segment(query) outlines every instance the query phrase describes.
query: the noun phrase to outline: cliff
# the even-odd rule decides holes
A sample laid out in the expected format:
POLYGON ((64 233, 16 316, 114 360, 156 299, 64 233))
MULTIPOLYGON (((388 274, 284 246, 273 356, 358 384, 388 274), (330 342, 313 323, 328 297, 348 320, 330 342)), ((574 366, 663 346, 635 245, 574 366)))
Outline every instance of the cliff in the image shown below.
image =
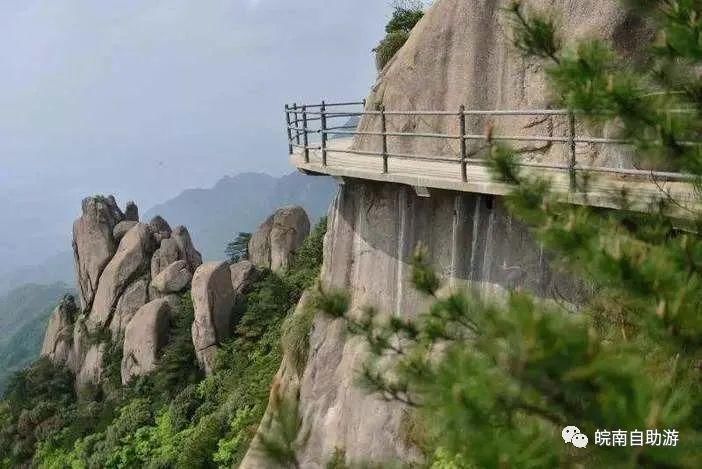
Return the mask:
MULTIPOLYGON (((544 68, 548 61, 525 59, 511 43, 513 25, 505 11, 512 1, 454 0, 437 0, 414 29, 406 44, 384 68, 367 99, 367 110, 377 110, 381 105, 390 111, 440 110, 458 112, 460 104, 471 110, 496 110, 545 109, 557 107, 555 98, 549 89, 544 68)), ((593 38, 609 40, 621 55, 635 60, 642 47, 650 42, 652 31, 632 12, 624 8, 619 0, 567 0, 556 3, 545 0, 533 0, 525 3, 531 10, 552 11, 558 20, 560 36, 566 45, 575 41, 593 38)), ((568 135, 567 116, 466 116, 466 130, 468 134, 484 135, 488 127, 494 127, 494 134, 531 136, 564 137, 568 135)), ((455 116, 387 116, 387 129, 391 132, 415 132, 459 134, 459 125, 455 116)), ((426 155, 460 155, 458 143, 438 139, 389 137, 388 148, 391 153, 426 155)), ((622 148, 584 143, 577 146, 578 161, 591 164, 631 167, 630 157, 622 148)), ((568 163, 568 150, 561 145, 535 141, 517 145, 524 161, 568 163)), ((355 149, 380 151, 381 139, 372 135, 355 139, 355 149)), ((380 125, 378 116, 364 116, 358 130, 379 131, 380 125)), ((599 136, 612 136, 613 129, 585 129, 579 121, 578 133, 584 132, 599 136)), ((468 151, 478 158, 483 156, 481 141, 468 141, 468 151)))
MULTIPOLYGON (((484 294, 498 294, 505 289, 527 289, 544 298, 557 297, 576 304, 587 289, 555 269, 554 263, 533 238, 528 228, 511 217, 499 197, 432 191, 424 198, 408 187, 346 179, 330 209, 328 233, 325 240, 322 285, 350 291, 352 311, 369 305, 387 313, 413 317, 427 305, 412 289, 408 276, 411 256, 418 243, 426 246, 435 269, 452 288, 474 287, 484 294)), ((367 109, 410 110, 457 110, 461 104, 470 109, 533 109, 553 107, 542 64, 522 59, 509 42, 509 26, 502 10, 509 1, 437 0, 415 28, 406 44, 382 71, 367 100, 367 109)), ((273 385, 268 413, 261 426, 263 432, 270 426, 281 398, 297 399, 301 422, 297 456, 301 467, 323 467, 337 450, 342 450, 348 462, 414 460, 421 457, 405 435, 406 409, 370 396, 354 385, 355 373, 364 357, 363 344, 346 336, 343 321, 317 316, 311 331, 308 361, 300 373, 286 357, 273 385)), ((622 53, 635 59, 637 49, 651 33, 616 0, 569 0, 557 4, 561 26, 568 40, 595 37, 612 40, 622 53)), ((458 133, 457 118, 419 116, 401 121, 389 116, 388 131, 458 133)), ((565 131, 564 124, 553 119, 513 118, 495 124, 503 133, 559 135, 565 131)), ((431 139, 388 139, 390 152, 425 155, 457 154, 459 150, 431 139)), ((595 162, 625 166, 632 163, 622 152, 609 153, 593 145, 578 146, 578 154, 595 162)), ((547 145, 520 149, 525 159, 565 161, 565 150, 547 145)), ((375 136, 358 136, 354 142, 354 149, 380 151, 380 139, 375 136)), ((255 445, 242 466, 251 468, 271 464, 255 445)), ((476 118, 469 122, 469 133, 482 133, 489 120, 476 118)), ((378 131, 377 116, 364 116, 359 129, 378 131)), ((553 8, 552 2, 538 0, 528 3, 535 8, 553 8)))

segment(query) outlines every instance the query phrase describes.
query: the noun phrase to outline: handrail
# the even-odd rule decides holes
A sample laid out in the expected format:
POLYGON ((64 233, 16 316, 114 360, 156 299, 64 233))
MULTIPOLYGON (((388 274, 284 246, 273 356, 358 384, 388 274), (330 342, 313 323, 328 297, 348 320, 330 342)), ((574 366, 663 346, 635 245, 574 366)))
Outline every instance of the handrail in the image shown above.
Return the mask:
MULTIPOLYGON (((559 169, 569 171, 571 190, 576 190, 576 173, 586 171, 614 173, 624 175, 642 175, 671 180, 689 181, 697 179, 694 175, 662 171, 582 165, 577 162, 576 144, 626 145, 632 143, 624 139, 576 135, 576 117, 581 113, 563 109, 489 110, 467 109, 462 105, 455 112, 442 110, 417 110, 409 111, 387 110, 381 107, 376 110, 367 110, 365 100, 354 102, 328 103, 297 105, 285 105, 285 114, 289 153, 293 153, 293 148, 301 148, 306 164, 310 161, 310 150, 322 150, 322 166, 327 166, 327 153, 338 152, 381 157, 383 162, 383 173, 388 173, 388 159, 393 158, 459 162, 461 166, 461 179, 467 181, 467 164, 487 164, 485 159, 472 158, 468 153, 467 141, 498 141, 555 143, 565 145, 569 154, 567 164, 542 163, 523 161, 517 164, 525 167, 559 169), (466 132, 466 118, 472 116, 558 116, 567 117, 566 136, 526 135, 474 134, 466 132), (388 138, 412 138, 441 139, 459 143, 459 155, 426 155, 394 153, 388 151, 388 138), (388 131, 387 124, 398 116, 411 117, 416 116, 455 117, 458 129, 458 134, 401 131, 388 131), (381 151, 343 150, 329 148, 328 140, 339 136, 360 136, 379 137, 381 141, 381 151), (379 117, 379 130, 358 130, 358 122, 352 121, 367 116, 379 117), (331 107, 363 106, 360 111, 328 111, 331 107), (344 125, 328 125, 328 119, 348 118, 344 125), (320 146, 310 146, 309 135, 319 135, 320 146), (319 127, 310 128, 312 122, 320 122, 319 127)), ((696 111, 684 109, 668 109, 666 113, 687 113, 696 111)), ((701 145, 702 142, 686 141, 680 143, 686 145, 701 145)))

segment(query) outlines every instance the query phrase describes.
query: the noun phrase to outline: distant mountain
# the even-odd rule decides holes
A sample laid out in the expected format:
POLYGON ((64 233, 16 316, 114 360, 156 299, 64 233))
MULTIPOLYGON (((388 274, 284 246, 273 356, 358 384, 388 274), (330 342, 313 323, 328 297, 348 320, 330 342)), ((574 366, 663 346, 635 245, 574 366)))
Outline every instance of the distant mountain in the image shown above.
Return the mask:
POLYGON ((11 374, 22 369, 38 357, 49 317, 53 309, 64 294, 71 292, 70 286, 62 283, 56 283, 49 285, 27 284, 14 289, 0 298, 0 396, 6 383, 11 374))
POLYGON ((241 231, 253 231, 276 209, 284 205, 294 204, 303 206, 308 213, 313 223, 325 214, 336 190, 336 184, 331 178, 306 176, 296 172, 279 178, 259 173, 245 173, 223 178, 210 189, 197 189, 187 190, 176 197, 147 211, 142 218, 147 220, 156 215, 161 215, 173 226, 181 224, 187 226, 191 233, 196 247, 202 252, 204 259, 209 260, 224 259, 224 247, 241 231))

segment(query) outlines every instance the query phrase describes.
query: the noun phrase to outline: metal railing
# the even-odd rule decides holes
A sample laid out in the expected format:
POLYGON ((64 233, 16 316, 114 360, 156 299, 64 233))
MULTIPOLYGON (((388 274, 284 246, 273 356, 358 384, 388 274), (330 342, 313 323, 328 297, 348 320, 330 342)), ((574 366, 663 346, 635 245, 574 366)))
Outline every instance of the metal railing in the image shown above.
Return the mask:
MULTIPOLYGON (((481 141, 486 143, 481 149, 487 148, 489 143, 495 141, 520 142, 539 142, 549 144, 563 144, 567 151, 566 164, 530 162, 526 161, 519 162, 519 166, 568 171, 571 189, 575 189, 577 171, 586 171, 648 177, 664 180, 690 181, 694 176, 682 173, 633 168, 620 168, 608 166, 580 165, 577 160, 577 144, 628 145, 628 140, 577 134, 576 114, 568 110, 556 109, 514 110, 469 110, 462 106, 456 111, 392 111, 381 108, 377 110, 365 110, 366 101, 356 102, 325 103, 310 105, 285 105, 286 125, 290 155, 297 148, 301 150, 306 163, 310 163, 310 151, 321 151, 321 166, 327 166, 327 155, 332 152, 382 157, 382 172, 388 173, 388 160, 393 158, 440 161, 460 163, 462 181, 468 181, 467 165, 487 165, 488 159, 474 157, 479 151, 469 151, 468 142, 481 141), (494 118, 503 117, 523 117, 564 118, 566 123, 564 135, 517 135, 467 132, 466 118, 470 116, 494 118), (404 139, 409 138, 440 139, 458 142, 458 153, 450 155, 427 155, 388 152, 388 138, 404 139), (396 116, 412 118, 424 116, 456 119, 457 134, 426 132, 408 132, 388 131, 387 118, 396 116), (356 136, 380 137, 380 151, 329 148, 329 138, 356 136), (379 122, 379 130, 358 130, 358 120, 366 116, 376 116, 379 122), (339 119, 346 119, 344 123, 339 124, 339 119)), ((697 146, 701 142, 686 142, 697 146)))

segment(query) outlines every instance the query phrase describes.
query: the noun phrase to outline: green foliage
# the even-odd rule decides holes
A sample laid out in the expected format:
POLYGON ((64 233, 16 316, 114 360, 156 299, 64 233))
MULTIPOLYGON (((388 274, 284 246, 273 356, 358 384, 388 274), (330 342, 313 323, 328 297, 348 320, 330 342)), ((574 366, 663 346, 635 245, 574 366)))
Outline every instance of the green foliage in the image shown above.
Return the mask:
POLYGON ((227 244, 225 251, 226 256, 230 263, 236 263, 242 260, 248 259, 249 255, 248 251, 248 247, 252 234, 247 232, 239 232, 235 239, 227 244))
POLYGON ((348 311, 350 301, 350 297, 347 292, 338 290, 334 291, 325 291, 321 283, 317 285, 317 289, 312 302, 314 309, 322 311, 331 316, 336 318, 341 317, 348 311))
POLYGON ((176 312, 170 319, 170 331, 168 344, 164 349, 158 363, 156 371, 152 376, 153 390, 153 396, 160 398, 161 402, 167 402, 189 385, 196 383, 201 380, 202 374, 198 365, 192 340, 192 334, 191 329, 194 318, 194 314, 191 296, 187 293, 181 296, 180 306, 176 312))
POLYGON ((5 384, 12 374, 21 370, 29 365, 38 358, 44 334, 52 311, 63 295, 70 291, 69 287, 60 283, 49 285, 27 284, 12 290, 0 298, 0 395, 4 393, 5 384))
POLYGON ((319 276, 323 259, 323 243, 327 228, 327 218, 323 217, 313 229, 308 237, 294 255, 291 266, 285 274, 286 281, 292 289, 293 296, 300 296, 303 291, 311 287, 319 276))
MULTIPOLYGON (((136 379, 126 387, 120 385, 121 346, 119 338, 100 337, 100 342, 107 344, 104 359, 104 379, 100 386, 82 388, 79 397, 73 389, 74 376, 43 359, 11 379, 5 399, 0 404, 0 467, 20 467, 29 464, 43 468, 78 468, 127 467, 162 468, 227 468, 238 465, 243 458, 266 408, 272 380, 280 364, 282 327, 304 290, 314 284, 321 266, 322 246, 326 225, 322 220, 295 255, 289 270, 278 274, 267 272, 253 287, 242 303, 242 314, 232 337, 222 348, 217 359, 216 373, 204 379, 198 367, 191 337, 191 327, 194 316, 190 294, 181 297, 181 307, 171 317, 169 340, 160 357, 154 374, 136 379)), ((291 352, 302 357, 306 352, 301 344, 308 318, 301 324, 291 320, 291 329, 298 338, 288 343, 296 348, 291 352)))
POLYGON ((257 442, 270 460, 280 467, 297 469, 301 467, 297 457, 298 446, 304 443, 306 439, 300 433, 302 422, 298 412, 298 399, 284 399, 274 394, 274 401, 272 405, 274 409, 274 417, 269 427, 265 433, 260 433, 257 442))
POLYGON ((314 309, 305 307, 288 316, 282 326, 282 333, 281 342, 282 348, 299 376, 301 376, 307 362, 309 347, 309 336, 312 326, 314 318, 314 309))
POLYGON ((395 32, 388 33, 373 51, 376 57, 376 65, 378 70, 382 70, 390 61, 402 47, 406 42, 409 37, 409 32, 403 31, 393 31, 395 32))
POLYGON ((376 55, 376 63, 378 70, 382 70, 386 65, 395 55, 408 39, 411 31, 423 16, 424 14, 421 3, 413 3, 399 4, 394 7, 393 15, 386 26, 386 36, 373 51, 376 55))
POLYGON ((392 16, 385 29, 387 34, 399 31, 410 32, 423 16, 424 15, 421 4, 408 5, 410 4, 402 6, 396 6, 393 12, 392 16))
POLYGON ((525 15, 521 5, 521 1, 517 0, 512 2, 508 10, 511 14, 513 34, 514 36, 513 40, 515 47, 523 53, 527 55, 543 58, 552 58, 557 61, 556 54, 561 47, 561 40, 557 34, 557 26, 553 18, 544 16, 535 15, 528 17, 525 15))
POLYGON ((0 467, 13 467, 32 457, 36 442, 59 429, 67 422, 64 410, 74 405, 77 397, 73 388, 73 377, 67 370, 54 366, 48 359, 40 359, 30 367, 14 375, 8 384, 4 400, 0 402, 0 456, 0 467))
POLYGON ((332 456, 329 461, 325 464, 326 469, 349 469, 345 461, 346 457, 344 449, 336 448, 332 456))

